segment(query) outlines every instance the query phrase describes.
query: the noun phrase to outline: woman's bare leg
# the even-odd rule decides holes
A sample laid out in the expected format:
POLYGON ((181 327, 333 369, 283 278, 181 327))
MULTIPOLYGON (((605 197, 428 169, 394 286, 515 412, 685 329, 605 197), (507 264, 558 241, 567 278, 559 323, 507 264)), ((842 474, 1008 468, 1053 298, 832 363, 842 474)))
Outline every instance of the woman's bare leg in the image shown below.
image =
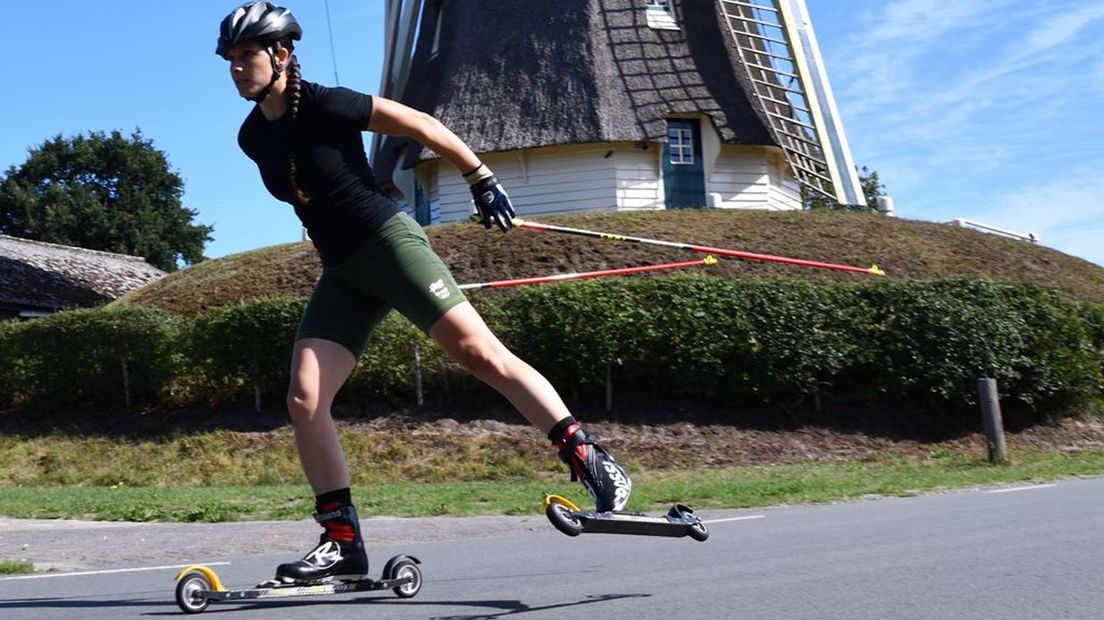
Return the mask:
POLYGON ((295 443, 302 466, 315 495, 350 487, 350 477, 347 463, 331 413, 331 406, 337 393, 355 367, 356 359, 348 349, 332 341, 306 337, 295 343, 291 371, 291 380, 287 397, 287 404, 294 430, 295 443))
POLYGON ((452 308, 432 326, 428 334, 440 344, 447 354, 467 370, 502 394, 530 422, 547 434, 561 420, 569 416, 570 412, 553 386, 536 370, 508 350, 491 331, 470 303, 466 302, 452 308))

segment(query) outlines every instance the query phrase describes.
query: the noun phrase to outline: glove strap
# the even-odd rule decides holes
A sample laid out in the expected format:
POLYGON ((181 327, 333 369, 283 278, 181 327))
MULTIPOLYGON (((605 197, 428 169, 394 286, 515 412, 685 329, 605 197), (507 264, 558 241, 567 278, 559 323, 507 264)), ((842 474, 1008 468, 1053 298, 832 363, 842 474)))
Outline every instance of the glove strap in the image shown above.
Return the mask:
POLYGON ((486 165, 481 163, 480 166, 471 171, 463 175, 464 178, 471 186, 481 181, 492 177, 494 174, 486 165))

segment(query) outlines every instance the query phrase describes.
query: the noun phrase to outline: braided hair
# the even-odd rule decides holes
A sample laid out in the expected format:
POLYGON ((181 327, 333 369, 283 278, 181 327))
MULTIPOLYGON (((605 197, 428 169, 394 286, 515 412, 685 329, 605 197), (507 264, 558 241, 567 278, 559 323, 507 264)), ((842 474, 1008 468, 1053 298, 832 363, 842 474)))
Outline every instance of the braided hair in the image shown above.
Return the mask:
POLYGON ((287 74, 287 82, 286 86, 289 98, 291 129, 291 137, 288 157, 289 165, 289 180, 296 199, 300 204, 308 204, 312 198, 298 186, 298 168, 295 155, 300 136, 297 121, 302 93, 302 84, 301 73, 297 57, 291 54, 286 68, 287 74))

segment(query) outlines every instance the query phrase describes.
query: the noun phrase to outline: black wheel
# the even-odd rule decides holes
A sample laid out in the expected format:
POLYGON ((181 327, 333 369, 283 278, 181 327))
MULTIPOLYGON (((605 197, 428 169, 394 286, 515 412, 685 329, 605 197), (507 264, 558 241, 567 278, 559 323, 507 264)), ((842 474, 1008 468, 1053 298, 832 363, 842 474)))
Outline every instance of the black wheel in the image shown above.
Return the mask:
POLYGON ((184 613, 195 614, 205 611, 209 604, 209 599, 199 592, 210 590, 210 583, 205 575, 199 572, 189 572, 178 581, 175 594, 177 604, 184 613))
POLYGON ((402 598, 411 598, 415 596, 419 593, 422 586, 422 575, 417 563, 410 559, 405 558, 398 561, 392 566, 390 579, 400 579, 408 576, 412 578, 410 582, 393 588, 393 592, 398 596, 402 598))
POLYGON ((555 527, 562 532, 570 536, 577 536, 583 531, 584 525, 582 521, 573 514, 571 510, 561 504, 553 502, 549 504, 546 510, 546 515, 555 527))
POLYGON ((705 525, 700 521, 698 521, 689 528, 687 535, 696 541, 703 542, 709 538, 709 532, 705 525))

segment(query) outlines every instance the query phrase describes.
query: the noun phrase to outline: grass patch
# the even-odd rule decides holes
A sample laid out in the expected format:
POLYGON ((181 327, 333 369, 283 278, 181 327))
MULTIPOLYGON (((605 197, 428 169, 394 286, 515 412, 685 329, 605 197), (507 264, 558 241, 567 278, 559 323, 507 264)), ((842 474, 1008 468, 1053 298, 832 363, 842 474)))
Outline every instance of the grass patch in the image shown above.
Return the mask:
MULTIPOLYGON (((1049 284, 1076 299, 1104 303, 1104 268, 1042 246, 943 224, 865 214, 830 212, 767 212, 720 209, 688 209, 672 211, 632 212, 599 212, 543 216, 536 219, 565 226, 861 266, 877 262, 893 279, 980 278, 1049 284)), ((521 230, 509 235, 493 235, 467 222, 430 226, 428 232, 432 246, 447 264, 458 282, 478 282, 644 264, 686 260, 685 250, 636 244, 601 242, 591 239, 521 230)), ((310 242, 274 246, 210 260, 179 271, 123 296, 113 306, 151 306, 188 316, 253 299, 284 296, 303 297, 310 295, 322 266, 310 242)), ((856 281, 854 274, 820 269, 798 269, 769 262, 723 261, 705 271, 711 276, 744 280, 782 276, 820 282, 856 281)), ((478 294, 510 294, 504 290, 478 294)))
MULTIPOLYGON (((872 496, 899 496, 984 485, 1104 475, 1104 452, 1051 453, 1014 451, 1011 466, 992 466, 979 459, 934 454, 931 458, 919 461, 891 455, 846 462, 678 471, 644 471, 634 474, 634 493, 629 509, 657 512, 678 501, 700 508, 747 508, 783 504, 841 501, 872 496)), ((0 487, 0 515, 21 518, 73 518, 107 520, 208 522, 307 518, 312 508, 306 485, 133 487, 117 485, 109 487, 0 487)), ((557 492, 582 505, 589 503, 581 489, 561 476, 551 477, 455 482, 392 482, 355 486, 354 493, 362 515, 416 516, 537 513, 544 493, 557 492)))
POLYGON ((30 562, 19 560, 4 560, 0 562, 0 575, 14 575, 32 573, 34 572, 34 565, 30 562))

